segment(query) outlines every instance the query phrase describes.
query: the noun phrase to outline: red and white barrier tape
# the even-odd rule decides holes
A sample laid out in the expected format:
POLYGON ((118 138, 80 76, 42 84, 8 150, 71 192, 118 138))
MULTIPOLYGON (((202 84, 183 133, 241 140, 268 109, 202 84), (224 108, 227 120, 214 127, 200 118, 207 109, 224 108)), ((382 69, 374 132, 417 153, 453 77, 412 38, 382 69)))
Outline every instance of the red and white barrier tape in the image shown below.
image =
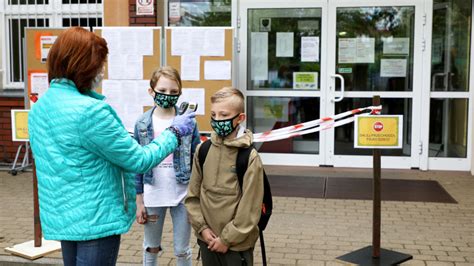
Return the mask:
POLYGON ((370 110, 370 114, 380 114, 382 106, 368 106, 370 107, 360 108, 345 112, 329 117, 322 118, 278 129, 254 134, 254 142, 266 142, 273 141, 290 138, 303 135, 317 132, 323 130, 336 127, 353 122, 355 118, 354 119, 354 115, 370 110))

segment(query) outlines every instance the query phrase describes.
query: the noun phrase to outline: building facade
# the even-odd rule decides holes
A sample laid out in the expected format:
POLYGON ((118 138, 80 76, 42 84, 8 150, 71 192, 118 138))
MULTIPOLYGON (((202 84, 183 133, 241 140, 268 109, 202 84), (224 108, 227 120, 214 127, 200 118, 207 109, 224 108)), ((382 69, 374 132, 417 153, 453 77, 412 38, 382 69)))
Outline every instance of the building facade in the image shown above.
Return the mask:
MULTIPOLYGON (((17 150, 7 135, 9 123, 8 110, 22 102, 23 88, 22 60, 19 48, 23 26, 49 27, 90 26, 231 26, 235 28, 235 51, 233 63, 234 85, 243 91, 247 99, 247 126, 255 132, 262 132, 341 113, 356 108, 370 106, 373 95, 380 95, 383 107, 382 114, 403 114, 403 149, 383 150, 382 166, 386 168, 456 170, 465 171, 474 170, 472 125, 473 73, 471 68, 473 4, 471 0, 308 0, 285 1, 281 0, 154 1, 155 16, 136 16, 136 0, 5 0, 0 7, 1 32, 0 39, 2 52, 0 56, 1 82, 0 117, 0 144, 5 145, 6 157, 17 150)), ((354 128, 352 123, 337 128, 288 139, 256 145, 266 164, 347 167, 372 167, 371 150, 353 149, 354 128)))

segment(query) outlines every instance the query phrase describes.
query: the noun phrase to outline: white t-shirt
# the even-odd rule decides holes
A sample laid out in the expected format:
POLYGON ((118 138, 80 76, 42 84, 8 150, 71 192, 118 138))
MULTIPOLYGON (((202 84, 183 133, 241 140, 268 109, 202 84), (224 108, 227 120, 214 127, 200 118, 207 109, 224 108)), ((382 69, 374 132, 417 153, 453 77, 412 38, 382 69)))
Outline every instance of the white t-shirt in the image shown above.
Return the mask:
MULTIPOLYGON (((173 161, 173 153, 172 153, 167 157, 157 166, 152 170, 153 174, 153 184, 144 183, 144 205, 147 207, 163 207, 176 206, 183 201, 187 193, 187 184, 177 184, 173 161)), ((153 115, 153 125, 155 138, 159 136, 163 131, 171 125, 173 118, 169 119, 161 119, 153 115)))

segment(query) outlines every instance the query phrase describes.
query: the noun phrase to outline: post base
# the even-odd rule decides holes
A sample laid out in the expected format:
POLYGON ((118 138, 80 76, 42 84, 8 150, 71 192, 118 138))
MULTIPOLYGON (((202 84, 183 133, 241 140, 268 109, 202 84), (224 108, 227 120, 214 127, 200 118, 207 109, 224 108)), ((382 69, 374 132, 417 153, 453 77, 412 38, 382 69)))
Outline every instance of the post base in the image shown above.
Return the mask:
POLYGON ((15 245, 13 247, 9 247, 5 248, 5 251, 18 256, 32 260, 39 258, 51 253, 61 250, 61 243, 57 241, 45 240, 43 238, 41 247, 34 247, 34 240, 15 245))
POLYGON ((411 255, 402 253, 381 248, 379 258, 372 257, 372 246, 368 246, 355 251, 354 251, 338 257, 336 259, 344 262, 364 266, 374 266, 393 265, 397 265, 412 259, 414 257, 411 255))

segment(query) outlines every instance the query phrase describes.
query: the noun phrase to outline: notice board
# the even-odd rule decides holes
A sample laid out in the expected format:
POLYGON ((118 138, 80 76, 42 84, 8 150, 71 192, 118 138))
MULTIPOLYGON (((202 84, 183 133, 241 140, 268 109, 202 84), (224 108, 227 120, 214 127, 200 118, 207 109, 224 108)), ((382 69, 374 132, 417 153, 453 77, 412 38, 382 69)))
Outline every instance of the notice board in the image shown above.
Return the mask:
MULTIPOLYGON (((200 132, 211 132, 210 119, 210 98, 215 92, 224 87, 232 86, 232 66, 234 55, 233 32, 233 28, 229 27, 165 27, 165 65, 172 66, 180 72, 182 78, 183 92, 188 89, 203 89, 204 93, 203 98, 203 103, 198 106, 198 114, 196 117, 200 132), (183 57, 192 58, 197 58, 189 61, 196 61, 199 67, 199 73, 195 75, 183 75, 182 64, 183 57), (203 39, 208 34, 210 35, 223 34, 222 50, 219 43, 216 50, 211 49, 216 44, 203 39), (212 73, 206 72, 206 67, 212 66, 217 64, 224 66, 228 71, 222 73, 222 79, 212 73), (189 42, 185 43, 173 43, 173 32, 179 32, 184 38, 188 38, 189 42)), ((174 39, 177 39, 175 35, 174 39)))
POLYGON ((49 86, 47 76, 47 69, 45 60, 49 49, 56 37, 60 35, 67 28, 25 28, 25 64, 25 70, 24 74, 25 78, 25 109, 30 109, 30 102, 35 102, 46 90, 49 86))

